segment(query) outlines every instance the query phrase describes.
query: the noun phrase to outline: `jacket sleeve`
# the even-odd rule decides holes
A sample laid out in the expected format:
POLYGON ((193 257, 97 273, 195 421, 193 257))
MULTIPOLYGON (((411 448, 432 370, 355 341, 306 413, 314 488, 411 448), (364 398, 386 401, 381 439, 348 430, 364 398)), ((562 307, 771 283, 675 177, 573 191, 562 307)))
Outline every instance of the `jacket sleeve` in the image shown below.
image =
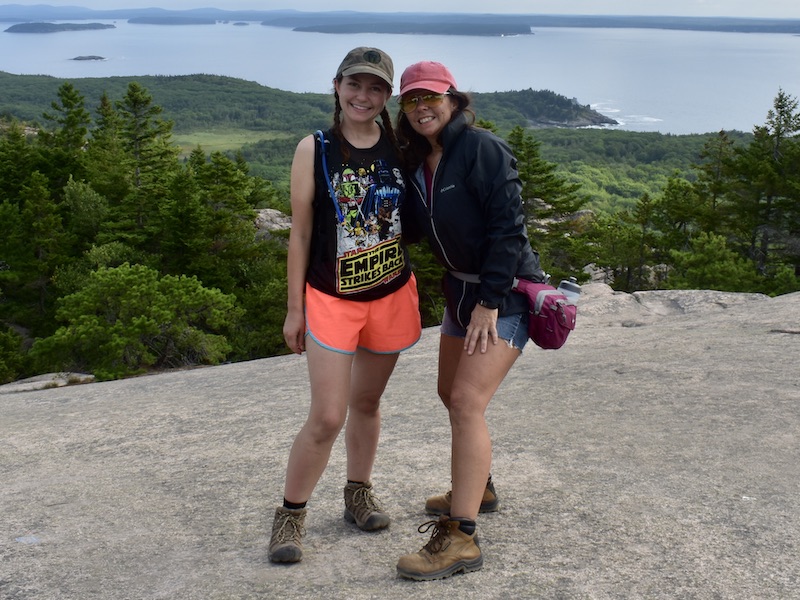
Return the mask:
POLYGON ((479 299, 498 304, 502 304, 512 287, 523 246, 529 244, 525 231, 525 221, 521 197, 522 185, 517 168, 517 161, 511 150, 503 140, 489 132, 481 132, 474 137, 476 146, 473 154, 476 168, 470 169, 468 184, 481 203, 485 225, 485 234, 481 249, 482 262, 480 272, 481 283, 478 293, 479 299))
POLYGON ((413 173, 406 179, 407 185, 404 197, 403 202, 400 208, 400 214, 402 233, 402 241, 406 244, 411 244, 420 242, 425 233, 421 220, 426 218, 421 198, 419 196, 420 191, 417 186, 416 182, 412 181, 413 173))

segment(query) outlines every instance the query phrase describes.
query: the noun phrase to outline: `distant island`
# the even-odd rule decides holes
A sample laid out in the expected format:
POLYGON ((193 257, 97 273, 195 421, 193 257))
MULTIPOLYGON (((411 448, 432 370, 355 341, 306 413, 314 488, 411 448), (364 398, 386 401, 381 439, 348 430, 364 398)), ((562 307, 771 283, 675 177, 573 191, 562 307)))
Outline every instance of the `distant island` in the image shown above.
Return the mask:
POLYGON ((217 20, 213 19, 170 15, 171 16, 145 16, 128 19, 128 22, 132 24, 176 25, 215 25, 217 20))
POLYGON ((342 24, 323 24, 294 27, 293 31, 338 34, 370 33, 441 35, 498 36, 532 35, 530 26, 523 24, 509 24, 492 22, 470 23, 440 23, 400 21, 388 23, 361 22, 342 24))
POLYGON ((99 61, 106 60, 105 57, 94 55, 85 55, 83 56, 78 56, 71 59, 71 60, 80 61, 99 61))
POLYGON ((63 23, 34 22, 30 23, 22 23, 13 25, 5 30, 7 33, 34 33, 36 34, 68 31, 101 30, 108 29, 113 29, 117 27, 113 24, 91 23, 63 23))
MULTIPOLYGON (((570 15, 466 13, 417 12, 397 12, 385 13, 346 11, 305 12, 291 9, 275 10, 230 10, 215 8, 201 8, 189 10, 168 10, 160 8, 111 9, 96 10, 76 6, 56 7, 43 4, 30 5, 0 4, 0 21, 19 23, 5 31, 21 32, 19 28, 43 21, 92 20, 127 20, 132 23, 175 25, 259 22, 263 25, 305 31, 346 34, 373 32, 384 33, 467 35, 525 35, 538 28, 562 27, 664 29, 702 31, 800 34, 800 19, 614 15, 570 15)), ((68 30, 68 25, 49 25, 56 31, 68 30)), ((96 24, 73 26, 95 28, 96 24)), ((39 30, 27 32, 42 33, 47 31, 39 30)))

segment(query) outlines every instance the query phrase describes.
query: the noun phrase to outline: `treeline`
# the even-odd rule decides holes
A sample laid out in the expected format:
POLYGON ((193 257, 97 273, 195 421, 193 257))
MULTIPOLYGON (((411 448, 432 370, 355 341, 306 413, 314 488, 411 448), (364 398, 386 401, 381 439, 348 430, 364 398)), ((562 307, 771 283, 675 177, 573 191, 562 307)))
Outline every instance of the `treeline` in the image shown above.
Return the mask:
MULTIPOLYGON (((294 93, 263 86, 257 83, 228 77, 198 74, 183 76, 154 76, 70 79, 71 83, 89 98, 98 98, 104 93, 116 97, 122 95, 130 82, 134 81, 149 90, 156 101, 174 121, 176 133, 232 127, 242 129, 285 133, 295 140, 313 130, 328 126, 333 109, 333 94, 294 93)), ((474 94, 473 100, 482 117, 496 124, 499 130, 507 134, 514 126, 522 124, 571 127, 591 124, 616 123, 588 107, 549 90, 528 90, 474 94)), ((17 75, 0 72, 0 88, 4 89, 0 101, 0 115, 32 122, 40 120, 42 107, 47 106, 65 80, 47 76, 17 75)), ((396 110, 397 105, 390 105, 390 111, 396 110)))
POLYGON ((662 192, 657 195, 643 194, 632 208, 614 213, 594 216, 583 240, 593 249, 586 258, 605 271, 616 287, 628 291, 658 287, 719 290, 779 294, 799 290, 798 277, 800 273, 800 116, 797 99, 780 90, 775 98, 764 125, 756 126, 748 143, 742 143, 725 131, 706 141, 689 178, 677 174, 669 178, 662 192))
MULTIPOLYGON (((135 82, 146 89, 174 122, 175 133, 226 128, 234 128, 285 133, 295 139, 313 129, 328 125, 333 107, 331 94, 299 94, 266 87, 256 83, 228 77, 198 74, 187 76, 155 76, 70 79, 70 83, 94 103, 105 93, 110 97, 122 97, 130 83, 135 82)), ((0 71, 0 88, 4 89, 0 101, 0 116, 36 123, 41 120, 42 107, 48 106, 66 80, 41 75, 14 75, 0 71)))
MULTIPOLYGON (((718 134, 671 135, 654 132, 632 132, 617 130, 588 129, 572 130, 550 128, 537 130, 534 135, 541 144, 542 157, 558 165, 558 171, 567 181, 577 184, 589 198, 589 207, 597 213, 613 213, 632 208, 643 195, 655 196, 662 192, 671 178, 677 175, 693 182, 697 176, 694 166, 700 161, 705 145, 713 141, 718 134)), ((752 133, 727 131, 727 138, 740 145, 749 144, 753 139, 752 133)))
MULTIPOLYGON (((49 371, 85 371, 102 378, 121 377, 149 370, 259 358, 285 352, 281 332, 285 308, 285 235, 260 238, 254 224, 255 208, 287 206, 286 190, 253 173, 244 153, 207 155, 199 146, 186 154, 172 141, 173 125, 146 87, 132 80, 116 97, 102 90, 90 103, 73 83, 62 83, 34 124, 7 118, 0 131, 0 382, 49 371)), ((780 90, 764 124, 747 137, 725 132, 705 137, 687 171, 672 173, 656 193, 633 191, 630 206, 607 211, 591 210, 589 194, 543 154, 542 138, 551 133, 516 125, 506 134, 487 121, 480 122, 505 136, 517 156, 531 240, 553 278, 603 272, 615 288, 627 291, 667 287, 713 289, 777 294, 800 289, 800 114, 796 100, 780 90)), ((420 287, 421 309, 425 325, 437 324, 441 315, 440 270, 424 247, 413 247, 412 256, 420 287)), ((668 158, 673 137, 635 147, 619 132, 590 132, 608 152, 624 155, 629 166, 668 158)), ((587 160, 568 138, 550 151, 587 160)), ((685 155, 676 150, 672 159, 684 165, 685 155)))
POLYGON ((251 175, 245 161, 196 149, 185 159, 179 159, 179 148, 171 141, 172 125, 146 89, 132 81, 118 99, 101 94, 94 115, 87 110, 85 98, 71 83, 62 84, 38 128, 26 128, 16 120, 4 123, 0 144, 0 382, 31 373, 65 370, 90 371, 102 380, 158 369, 269 356, 283 351, 282 324, 285 301, 285 244, 278 238, 259 238, 255 226, 255 208, 272 206, 277 195, 269 182, 251 175))

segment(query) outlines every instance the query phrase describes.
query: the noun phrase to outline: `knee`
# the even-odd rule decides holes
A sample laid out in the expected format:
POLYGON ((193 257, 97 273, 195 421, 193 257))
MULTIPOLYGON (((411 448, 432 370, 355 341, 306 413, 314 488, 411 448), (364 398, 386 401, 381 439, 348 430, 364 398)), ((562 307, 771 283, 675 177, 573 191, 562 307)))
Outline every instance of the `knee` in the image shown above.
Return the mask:
POLYGON ((480 408, 481 404, 471 395, 454 390, 449 396, 446 403, 449 413, 452 425, 465 424, 476 419, 483 420, 483 410, 480 408))
POLYGON ((345 421, 345 414, 337 411, 329 411, 312 416, 309 420, 308 426, 314 440, 319 443, 325 443, 329 442, 337 437, 343 426, 345 421))
POLYGON ((351 401, 350 406, 350 410, 358 413, 364 417, 374 417, 378 415, 380 410, 380 397, 376 398, 372 397, 365 397, 363 398, 358 398, 351 401))

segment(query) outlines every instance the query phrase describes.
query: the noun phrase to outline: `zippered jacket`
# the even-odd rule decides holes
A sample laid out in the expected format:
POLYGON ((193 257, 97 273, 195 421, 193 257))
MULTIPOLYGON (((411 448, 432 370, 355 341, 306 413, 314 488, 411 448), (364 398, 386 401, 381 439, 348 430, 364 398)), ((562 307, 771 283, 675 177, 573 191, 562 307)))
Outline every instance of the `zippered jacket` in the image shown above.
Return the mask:
POLYGON ((499 316, 528 311, 526 296, 511 291, 515 277, 538 281, 546 279, 537 254, 531 247, 527 235, 521 197, 522 185, 517 169, 515 156, 504 141, 489 131, 470 126, 464 113, 454 116, 442 132, 443 155, 433 175, 433 185, 429 195, 425 193, 424 171, 421 165, 410 179, 406 203, 402 212, 404 238, 411 243, 427 237, 432 251, 438 260, 448 271, 443 280, 443 290, 451 313, 463 327, 467 326, 472 311, 478 299, 499 305, 499 316), (451 273, 467 274, 480 283, 472 283, 451 273))

